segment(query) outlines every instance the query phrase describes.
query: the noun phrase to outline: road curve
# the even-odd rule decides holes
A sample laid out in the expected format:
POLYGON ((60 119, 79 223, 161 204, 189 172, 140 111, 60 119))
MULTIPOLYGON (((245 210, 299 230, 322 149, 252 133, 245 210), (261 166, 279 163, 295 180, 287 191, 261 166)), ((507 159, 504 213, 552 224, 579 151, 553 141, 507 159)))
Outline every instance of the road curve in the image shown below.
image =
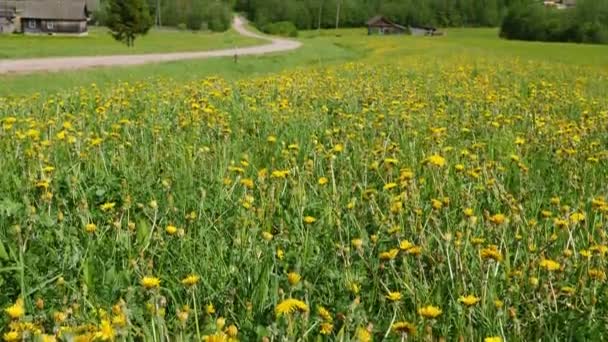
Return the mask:
POLYGON ((217 50, 194 52, 162 53, 152 54, 79 57, 61 57, 28 59, 0 60, 0 74, 24 74, 38 72, 54 72, 99 67, 122 66, 128 66, 171 61, 233 56, 258 55, 294 50, 301 46, 300 42, 287 39, 265 36, 250 31, 245 27, 246 21, 237 15, 233 21, 232 27, 241 35, 268 41, 268 44, 249 47, 217 50))

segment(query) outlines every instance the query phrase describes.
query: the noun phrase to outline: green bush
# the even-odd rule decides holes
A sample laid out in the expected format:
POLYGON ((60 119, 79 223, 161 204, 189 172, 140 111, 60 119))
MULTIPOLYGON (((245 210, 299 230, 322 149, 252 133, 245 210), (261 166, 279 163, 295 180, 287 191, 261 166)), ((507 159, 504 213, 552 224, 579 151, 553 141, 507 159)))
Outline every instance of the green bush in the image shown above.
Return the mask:
POLYGON ((201 30, 203 22, 203 16, 200 12, 196 11, 194 11, 189 14, 187 18, 186 27, 190 30, 194 31, 198 31, 201 30))
POLYGON ((546 8, 541 3, 529 4, 518 4, 511 7, 504 19, 501 28, 500 36, 509 39, 558 42, 571 42, 604 44, 608 43, 608 0, 580 0, 575 9, 561 10, 546 8))
POLYGON ((290 37, 298 37, 298 30, 293 22, 286 21, 282 21, 280 22, 270 23, 263 26, 262 31, 269 34, 290 37))

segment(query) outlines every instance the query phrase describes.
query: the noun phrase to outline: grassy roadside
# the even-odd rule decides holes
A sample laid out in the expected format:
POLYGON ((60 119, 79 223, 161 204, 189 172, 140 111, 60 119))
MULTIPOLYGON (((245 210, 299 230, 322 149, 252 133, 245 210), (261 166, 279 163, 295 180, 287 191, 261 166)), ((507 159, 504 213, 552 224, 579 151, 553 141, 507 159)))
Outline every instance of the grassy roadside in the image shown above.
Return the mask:
POLYGON ((105 28, 93 27, 90 31, 88 36, 80 37, 59 36, 59 37, 40 36, 6 35, 0 36, 0 59, 11 59, 45 57, 106 55, 170 52, 197 51, 248 46, 259 44, 260 40, 239 35, 236 31, 232 30, 222 33, 199 32, 183 31, 168 29, 153 29, 145 36, 138 38, 134 47, 130 48, 115 41, 110 35, 105 28))
POLYGON ((296 51, 262 56, 241 56, 236 64, 232 58, 224 58, 182 61, 145 65, 134 67, 101 68, 88 70, 58 73, 44 73, 24 75, 12 75, 0 76, 0 96, 5 96, 35 93, 50 93, 81 86, 86 86, 94 83, 100 86, 117 83, 138 81, 150 78, 170 78, 177 81, 187 81, 211 75, 218 75, 228 79, 233 79, 280 71, 297 66, 322 66, 332 63, 346 61, 361 58, 365 53, 361 50, 335 44, 335 37, 324 37, 313 39, 303 39, 304 46, 296 51))
POLYGON ((435 62, 450 58, 500 62, 513 59, 596 68, 608 68, 608 46, 554 43, 508 41, 499 39, 495 29, 449 29, 445 37, 418 37, 404 36, 382 37, 368 37, 362 29, 345 29, 340 30, 309 31, 301 33, 300 40, 304 45, 301 49, 287 53, 263 56, 241 57, 236 65, 231 58, 202 60, 183 61, 132 67, 105 68, 73 72, 0 76, 0 96, 5 96, 35 93, 52 93, 63 90, 95 83, 99 86, 121 82, 130 82, 153 78, 170 78, 179 82, 215 75, 230 79, 249 77, 296 67, 319 66, 354 60, 361 60, 367 63, 385 63, 394 59, 399 60, 409 59, 413 62, 418 61, 422 58, 430 62, 435 62))

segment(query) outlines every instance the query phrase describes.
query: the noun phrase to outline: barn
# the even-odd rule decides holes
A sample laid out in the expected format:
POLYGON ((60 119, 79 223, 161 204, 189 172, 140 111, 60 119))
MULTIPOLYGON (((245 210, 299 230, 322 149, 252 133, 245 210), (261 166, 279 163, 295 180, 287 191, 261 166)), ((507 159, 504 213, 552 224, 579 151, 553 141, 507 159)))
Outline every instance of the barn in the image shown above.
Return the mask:
POLYGON ((379 15, 372 18, 367 22, 368 30, 368 35, 377 34, 381 35, 396 34, 402 34, 407 33, 407 28, 403 26, 397 24, 393 22, 389 19, 383 16, 379 15))

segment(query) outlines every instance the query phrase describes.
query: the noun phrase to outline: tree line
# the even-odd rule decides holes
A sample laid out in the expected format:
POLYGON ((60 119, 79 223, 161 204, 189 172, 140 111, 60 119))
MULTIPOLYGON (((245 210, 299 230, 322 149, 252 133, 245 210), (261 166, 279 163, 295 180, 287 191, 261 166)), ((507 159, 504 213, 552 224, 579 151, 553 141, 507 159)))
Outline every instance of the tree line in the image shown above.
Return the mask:
POLYGON ((546 7, 538 3, 529 4, 525 3, 518 3, 511 6, 504 19, 501 28, 501 37, 511 39, 538 41, 595 43, 608 44, 608 0, 578 0, 575 8, 568 10, 562 10, 546 7))
POLYGON ((299 29, 333 28, 338 27, 363 27, 369 18, 378 14, 384 15, 402 25, 431 25, 443 27, 476 26, 499 26, 509 7, 515 0, 236 0, 235 10, 247 13, 248 17, 259 27, 263 27, 269 23, 286 21, 291 22, 299 29))
POLYGON ((149 17, 153 24, 159 26, 164 26, 195 30, 208 29, 214 31, 225 31, 230 27, 234 5, 233 0, 100 0, 100 9, 95 15, 96 21, 101 25, 107 25, 111 19, 113 14, 113 6, 129 7, 138 6, 144 8, 144 17, 149 17))

